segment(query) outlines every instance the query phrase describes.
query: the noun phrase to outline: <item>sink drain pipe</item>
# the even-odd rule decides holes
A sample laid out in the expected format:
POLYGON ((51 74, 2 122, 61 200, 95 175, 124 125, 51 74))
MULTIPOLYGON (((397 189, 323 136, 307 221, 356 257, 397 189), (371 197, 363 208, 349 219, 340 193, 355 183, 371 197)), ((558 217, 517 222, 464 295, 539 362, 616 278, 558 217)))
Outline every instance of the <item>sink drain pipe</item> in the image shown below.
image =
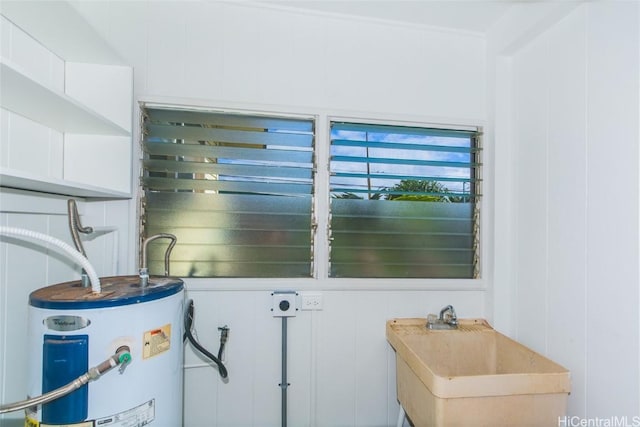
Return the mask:
POLYGON ((406 418, 406 413, 401 403, 400 405, 396 427, 404 427, 404 423, 407 417, 406 418))

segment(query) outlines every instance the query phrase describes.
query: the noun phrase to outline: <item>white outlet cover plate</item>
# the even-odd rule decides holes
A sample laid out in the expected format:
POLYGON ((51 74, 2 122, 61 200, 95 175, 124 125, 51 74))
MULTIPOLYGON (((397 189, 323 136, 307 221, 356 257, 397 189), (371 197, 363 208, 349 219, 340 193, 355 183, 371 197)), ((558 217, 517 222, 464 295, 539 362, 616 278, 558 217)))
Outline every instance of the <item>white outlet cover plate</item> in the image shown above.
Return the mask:
POLYGON ((323 298, 322 293, 316 292, 301 292, 301 310, 323 310, 323 298))

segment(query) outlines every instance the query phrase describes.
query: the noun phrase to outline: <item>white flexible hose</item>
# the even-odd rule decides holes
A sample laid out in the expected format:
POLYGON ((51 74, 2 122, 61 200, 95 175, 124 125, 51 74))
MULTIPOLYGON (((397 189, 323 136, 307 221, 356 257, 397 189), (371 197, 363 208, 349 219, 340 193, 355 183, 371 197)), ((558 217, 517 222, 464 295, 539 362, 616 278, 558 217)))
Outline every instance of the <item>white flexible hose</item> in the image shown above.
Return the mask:
POLYGON ((13 237, 22 238, 22 240, 28 240, 26 238, 38 240, 51 244, 61 249, 73 260, 80 264, 88 274, 91 284, 92 292, 97 293, 101 293, 101 288, 100 281, 93 267, 89 262, 87 258, 74 248, 63 241, 51 236, 41 233, 25 229, 13 227, 0 226, 0 235, 12 236, 13 237))

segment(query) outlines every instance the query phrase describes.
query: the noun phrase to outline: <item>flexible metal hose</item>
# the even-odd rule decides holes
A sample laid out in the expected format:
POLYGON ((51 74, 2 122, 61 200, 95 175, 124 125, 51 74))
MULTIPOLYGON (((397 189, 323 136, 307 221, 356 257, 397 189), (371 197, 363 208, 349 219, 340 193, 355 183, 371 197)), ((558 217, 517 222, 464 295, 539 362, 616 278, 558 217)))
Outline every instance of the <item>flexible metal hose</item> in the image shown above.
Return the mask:
POLYGON ((91 282, 92 292, 97 293, 101 293, 101 285, 97 273, 86 257, 65 242, 51 236, 30 230, 13 227, 0 226, 0 235, 4 235, 18 238, 22 240, 37 240, 52 244, 61 250, 73 260, 80 264, 87 273, 91 282))
POLYGON ((76 248, 84 257, 87 257, 86 253, 84 249, 83 245, 78 233, 81 232, 87 234, 93 233, 93 229, 90 227, 83 227, 81 224, 76 202, 74 199, 68 199, 68 222, 73 241, 76 248))
MULTIPOLYGON (((81 224, 76 202, 74 199, 69 199, 67 204, 68 206, 68 223, 73 242, 76 248, 84 257, 88 258, 79 235, 79 233, 89 234, 93 232, 92 227, 83 227, 81 224)), ((86 271, 82 268, 82 283, 83 287, 89 287, 89 279, 86 271)))
POLYGON ((71 382, 59 388, 39 396, 10 404, 0 406, 0 414, 22 410, 33 406, 47 403, 62 397, 78 389, 90 381, 88 373, 86 373, 71 382))
POLYGON ((128 348, 123 348, 114 355, 102 362, 98 365, 89 369, 89 371, 63 386, 51 391, 36 397, 13 403, 0 406, 0 414, 22 410, 33 406, 47 403, 62 397, 80 388, 89 382, 97 379, 102 375, 117 365, 129 363, 131 359, 131 356, 128 348))

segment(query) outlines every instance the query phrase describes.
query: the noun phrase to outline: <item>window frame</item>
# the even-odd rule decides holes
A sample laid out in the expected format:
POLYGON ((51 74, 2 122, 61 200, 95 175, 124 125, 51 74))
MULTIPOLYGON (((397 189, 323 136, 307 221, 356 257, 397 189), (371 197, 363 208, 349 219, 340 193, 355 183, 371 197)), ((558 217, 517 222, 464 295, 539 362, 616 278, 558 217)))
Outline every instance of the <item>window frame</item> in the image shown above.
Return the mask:
MULTIPOLYGON (((313 275, 314 200, 313 185, 315 165, 315 118, 263 113, 235 112, 229 110, 199 109, 174 104, 152 105, 140 103, 141 116, 139 194, 139 246, 148 233, 174 233, 179 237, 175 248, 190 251, 189 239, 181 248, 180 234, 191 235, 196 247, 201 246, 207 258, 212 253, 226 259, 231 244, 236 251, 228 260, 190 260, 201 269, 212 269, 209 274, 228 271, 226 276, 200 276, 196 278, 217 279, 225 277, 245 279, 281 278, 304 279, 313 275), (164 209, 167 197, 174 203, 195 203, 199 207, 181 212, 203 218, 195 225, 217 235, 227 235, 226 239, 215 242, 203 240, 188 229, 193 223, 184 223, 185 216, 172 217, 176 211, 164 209), (271 212, 271 228, 236 228, 236 221, 251 221, 251 217, 263 217, 266 211, 271 212), (271 242, 263 240, 265 234, 275 231, 285 231, 286 238, 282 241, 271 242), (204 179, 193 174, 196 170, 219 171, 221 179, 204 179), (283 215, 304 223, 297 231, 290 228, 291 221, 282 222, 283 215), (164 221, 171 218, 183 225, 157 225, 153 220, 164 221), (222 222, 230 221, 230 227, 211 222, 212 215, 217 215, 222 222), (182 169, 186 171, 170 173, 183 177, 164 179, 165 171, 176 171, 182 169), (253 251, 263 262, 247 258, 247 251, 253 251), (295 174, 283 179, 280 172, 288 169, 295 174), (306 243, 308 257, 300 252, 300 243, 306 243), (216 157, 214 163, 200 157, 210 154, 216 157), (280 251, 289 253, 271 259, 269 255, 280 251), (187 137, 183 143, 175 143, 178 135, 187 137), (243 265, 252 272, 246 275, 238 265, 243 265), (203 137, 212 138, 213 144, 203 143, 203 137), (295 213, 282 206, 282 202, 300 213, 295 213), (301 242, 303 232, 309 238, 308 242, 301 242), (269 244, 275 251, 260 250, 269 244), (263 276, 252 276, 263 272, 274 269, 263 276), (285 277, 272 272, 291 273, 285 277), (153 158, 169 156, 168 161, 153 158)), ((153 261, 148 250, 149 264, 153 261)))
POLYGON ((395 118, 372 118, 371 115, 359 116, 327 115, 325 127, 326 135, 324 140, 327 150, 323 159, 326 163, 327 177, 323 184, 326 184, 326 195, 322 196, 326 200, 327 222, 325 229, 327 237, 325 248, 328 257, 330 253, 330 245, 329 236, 331 231, 329 218, 331 213, 330 204, 331 194, 330 185, 331 139, 332 123, 347 123, 378 126, 438 129, 449 131, 463 131, 477 133, 479 139, 476 146, 478 152, 474 160, 479 166, 474 170, 477 182, 474 193, 478 193, 474 206, 474 215, 479 215, 479 220, 476 216, 478 232, 474 236, 477 240, 477 248, 474 255, 477 261, 477 277, 463 278, 435 278, 431 277, 419 278, 367 278, 345 277, 330 277, 329 259, 326 260, 326 279, 330 281, 388 281, 401 282, 407 285, 418 282, 438 283, 442 281, 449 283, 464 283, 468 282, 474 286, 480 283, 484 289, 484 278, 488 266, 485 262, 483 246, 484 246, 486 224, 483 211, 484 198, 483 189, 483 154, 484 149, 483 142, 485 125, 476 123, 472 124, 463 122, 451 123, 444 123, 440 121, 422 121, 406 120, 395 118))
MULTIPOLYGON (((200 100, 168 97, 146 97, 138 100, 139 104, 136 115, 139 143, 135 145, 136 166, 134 176, 140 177, 142 170, 141 162, 142 158, 142 106, 178 106, 198 110, 247 114, 287 116, 295 118, 307 118, 315 121, 315 162, 312 224, 316 224, 313 248, 313 272, 310 278, 184 278, 185 282, 189 288, 200 291, 214 290, 223 291, 293 289, 304 291, 393 291, 402 290, 465 291, 486 292, 492 274, 491 261, 486 254, 493 244, 493 211, 489 209, 494 198, 485 177, 491 170, 493 148, 486 142, 491 140, 491 130, 483 120, 460 119, 414 116, 409 114, 344 111, 338 112, 325 108, 308 108, 200 100), (329 245, 328 226, 330 193, 329 188, 330 128, 333 121, 342 121, 395 126, 424 127, 467 130, 478 130, 482 135, 482 165, 480 169, 483 191, 477 206, 482 213, 480 220, 480 239, 478 249, 481 275, 477 278, 444 279, 422 278, 371 279, 367 278, 329 278, 329 245)), ((131 204, 131 217, 137 226, 137 232, 130 238, 139 255, 140 217, 138 210, 140 193, 140 186, 138 181, 138 192, 135 202, 131 204)))

